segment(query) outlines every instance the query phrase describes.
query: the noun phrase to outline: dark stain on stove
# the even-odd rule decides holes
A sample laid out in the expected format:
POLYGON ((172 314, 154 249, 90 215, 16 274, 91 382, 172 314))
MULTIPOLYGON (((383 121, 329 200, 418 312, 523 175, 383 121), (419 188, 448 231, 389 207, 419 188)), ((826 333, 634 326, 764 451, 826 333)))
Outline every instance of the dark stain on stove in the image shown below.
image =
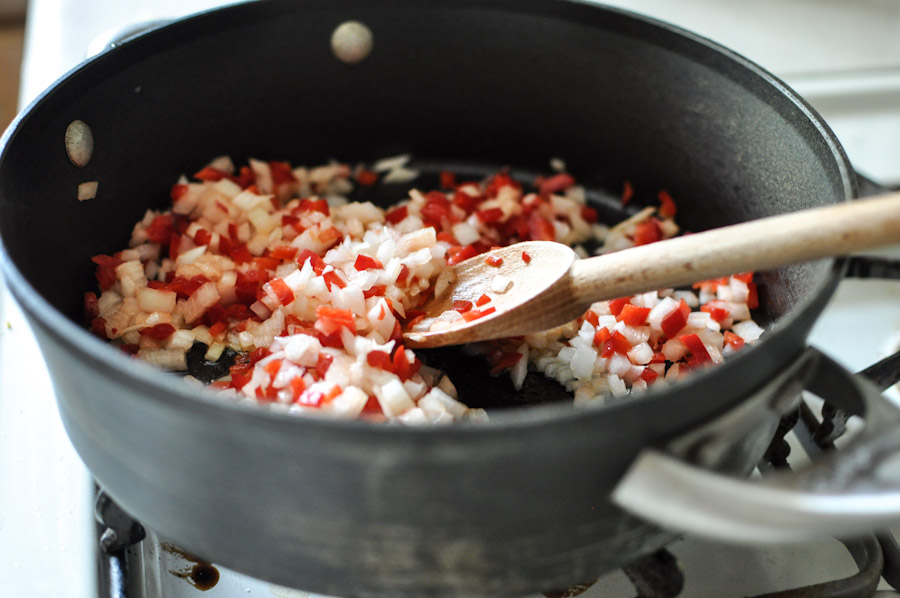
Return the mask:
POLYGON ((204 591, 211 589, 218 583, 220 575, 217 569, 214 565, 187 553, 176 547, 165 543, 161 545, 165 551, 179 557, 188 562, 183 568, 178 570, 169 570, 170 574, 183 579, 199 590, 204 591))
POLYGON ((580 595, 586 591, 596 583, 597 579, 593 579, 583 583, 570 586, 562 589, 543 592, 543 596, 546 598, 573 598, 580 595))

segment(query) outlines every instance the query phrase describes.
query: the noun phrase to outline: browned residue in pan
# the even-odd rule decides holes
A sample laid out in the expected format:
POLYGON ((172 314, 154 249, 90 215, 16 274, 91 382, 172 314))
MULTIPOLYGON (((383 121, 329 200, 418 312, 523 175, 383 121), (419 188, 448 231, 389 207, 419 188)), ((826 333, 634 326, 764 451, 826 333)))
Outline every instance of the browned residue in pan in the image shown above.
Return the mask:
POLYGON ((219 581, 219 573, 215 566, 183 551, 176 547, 165 543, 161 545, 165 551, 170 553, 179 557, 187 562, 185 566, 178 570, 169 570, 169 573, 177 577, 184 579, 198 590, 205 591, 214 587, 219 581))
POLYGON ((561 589, 543 592, 543 596, 547 598, 573 598, 580 595, 586 591, 596 583, 597 579, 593 579, 588 581, 561 589))

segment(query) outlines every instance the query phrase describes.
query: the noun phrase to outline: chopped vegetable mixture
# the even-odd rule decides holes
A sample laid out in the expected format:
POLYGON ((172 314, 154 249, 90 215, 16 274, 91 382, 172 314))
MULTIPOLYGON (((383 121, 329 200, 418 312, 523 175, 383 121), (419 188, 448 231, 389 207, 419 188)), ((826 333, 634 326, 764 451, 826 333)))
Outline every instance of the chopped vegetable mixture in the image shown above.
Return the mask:
MULTIPOLYGON (((148 212, 134 228, 128 249, 93 257, 100 293, 86 292, 85 305, 91 329, 123 350, 164 369, 188 372, 195 358, 218 367, 211 386, 236 398, 293 412, 414 424, 486 419, 484 412, 461 403, 451 380, 402 345, 402 331, 422 321, 421 305, 436 292, 439 275, 448 267, 498 246, 529 240, 552 240, 575 246, 584 256, 591 243, 605 253, 678 235, 675 200, 662 191, 658 203, 611 227, 598 223, 597 212, 586 204, 584 190, 564 168, 527 186, 502 171, 480 181, 457 180, 455 173, 441 172, 439 189, 424 191, 412 187, 404 199, 385 211, 371 203, 346 200, 354 188, 409 181, 417 176, 404 157, 383 160, 370 168, 336 163, 310 168, 253 160, 239 168, 223 156, 171 188, 172 208, 148 212)), ((530 369, 557 380, 573 393, 576 404, 588 404, 670 383, 697 368, 716 363, 762 334, 750 311, 759 303, 751 272, 699 283, 689 290, 663 290, 596 303, 577 321, 547 332, 479 345, 492 375, 507 372, 518 389, 530 369)), ((492 295, 507 292, 502 260, 486 258, 498 271, 496 284, 475 302, 461 302, 441 317, 449 327, 457 319, 471 320, 492 313, 492 295)), ((622 200, 629 201, 633 190, 626 184, 622 200)))

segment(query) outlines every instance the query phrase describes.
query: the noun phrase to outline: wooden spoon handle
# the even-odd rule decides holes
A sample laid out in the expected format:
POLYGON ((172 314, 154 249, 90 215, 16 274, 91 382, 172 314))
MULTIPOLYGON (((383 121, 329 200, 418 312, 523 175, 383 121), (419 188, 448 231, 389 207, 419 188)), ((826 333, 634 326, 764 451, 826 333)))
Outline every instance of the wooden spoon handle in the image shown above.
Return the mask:
POLYGON ((573 289, 577 299, 587 303, 604 299, 626 296, 655 289, 680 286, 708 279, 751 270, 765 270, 788 264, 841 255, 900 242, 900 193, 891 193, 876 197, 785 214, 688 235, 591 258, 575 261, 571 270, 573 289))

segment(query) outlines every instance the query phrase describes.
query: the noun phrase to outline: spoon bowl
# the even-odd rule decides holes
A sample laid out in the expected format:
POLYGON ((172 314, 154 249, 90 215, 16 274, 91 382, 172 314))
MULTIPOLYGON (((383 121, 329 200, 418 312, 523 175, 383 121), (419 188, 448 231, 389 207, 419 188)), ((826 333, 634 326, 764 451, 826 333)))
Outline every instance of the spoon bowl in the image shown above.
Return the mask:
POLYGON ((437 293, 425 306, 426 317, 417 327, 420 331, 409 331, 403 337, 408 347, 433 347, 524 335, 528 333, 552 328, 578 318, 592 302, 574 301, 570 271, 578 256, 571 248, 560 243, 544 241, 527 241, 505 247, 468 259, 445 271, 436 284, 437 293), (467 313, 485 314, 471 321, 457 320, 448 328, 438 326, 429 331, 443 313, 454 310, 462 305, 474 308, 467 313), (490 296, 490 302, 478 304, 482 296, 490 296))

